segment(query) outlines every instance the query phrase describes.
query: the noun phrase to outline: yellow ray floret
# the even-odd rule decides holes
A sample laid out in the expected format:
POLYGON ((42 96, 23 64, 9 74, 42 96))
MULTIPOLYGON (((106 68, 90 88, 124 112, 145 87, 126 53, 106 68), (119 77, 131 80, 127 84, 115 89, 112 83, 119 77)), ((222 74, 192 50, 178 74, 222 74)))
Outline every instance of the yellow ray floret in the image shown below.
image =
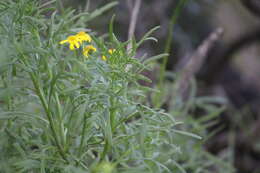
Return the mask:
POLYGON ((92 45, 90 45, 86 46, 83 50, 83 55, 87 57, 88 57, 89 53, 92 52, 96 52, 96 48, 92 45))
POLYGON ((80 32, 75 35, 80 43, 81 45, 83 42, 84 41, 91 42, 92 40, 90 36, 91 35, 89 35, 86 33, 82 31, 80 32))
POLYGON ((60 44, 69 43, 69 46, 70 50, 74 50, 75 48, 79 48, 80 46, 78 39, 76 36, 71 36, 67 37, 67 39, 60 41, 60 44))

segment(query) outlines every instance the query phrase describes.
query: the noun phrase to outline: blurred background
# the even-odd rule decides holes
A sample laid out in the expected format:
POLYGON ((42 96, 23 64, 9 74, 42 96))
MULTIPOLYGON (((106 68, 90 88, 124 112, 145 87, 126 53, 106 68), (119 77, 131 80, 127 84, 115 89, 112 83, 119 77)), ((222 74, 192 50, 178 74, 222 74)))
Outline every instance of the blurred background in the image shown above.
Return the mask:
MULTIPOLYGON (((205 52, 203 59, 197 71, 192 75, 196 76, 198 88, 197 95, 202 95, 219 96, 226 99, 226 109, 220 116, 220 122, 209 129, 209 132, 220 128, 204 145, 205 149, 218 157, 227 151, 231 141, 234 157, 233 164, 237 171, 242 173, 249 172, 260 172, 260 68, 260 0, 187 0, 180 12, 176 23, 173 28, 169 31, 169 24, 178 4, 181 0, 141 0, 139 14, 138 12, 135 33, 136 40, 141 38, 147 31, 156 26, 161 26, 154 34, 159 42, 146 42, 139 51, 140 56, 145 54, 152 55, 163 53, 166 42, 170 31, 173 41, 170 48, 170 55, 167 64, 168 71, 178 72, 186 65, 196 52, 200 46, 205 45, 205 40, 210 42, 211 38, 209 36, 219 28, 223 29, 223 34, 216 37, 214 41, 205 52)), ((119 0, 119 4, 114 8, 97 19, 88 24, 88 28, 95 31, 101 35, 108 32, 108 26, 112 16, 115 15, 114 30, 120 40, 125 42, 128 38, 129 24, 131 20, 131 15, 136 2, 133 0, 119 0)), ((106 0, 64 0, 62 4, 65 8, 72 8, 81 11, 85 9, 92 11, 112 1, 106 0)))

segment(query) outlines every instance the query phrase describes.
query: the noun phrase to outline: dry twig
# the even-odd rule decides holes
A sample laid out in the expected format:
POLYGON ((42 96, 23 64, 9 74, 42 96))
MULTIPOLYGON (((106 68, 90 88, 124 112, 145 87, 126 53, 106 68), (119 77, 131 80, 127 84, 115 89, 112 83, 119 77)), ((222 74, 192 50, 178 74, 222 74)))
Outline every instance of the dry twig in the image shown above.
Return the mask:
POLYGON ((241 0, 241 3, 251 12, 256 15, 260 17, 260 1, 258 0, 241 0))
POLYGON ((184 96, 188 88, 190 80, 192 79, 199 70, 203 64, 209 51, 210 51, 215 44, 218 39, 222 36, 223 30, 222 28, 217 28, 213 33, 209 35, 209 37, 205 40, 204 41, 193 54, 188 62, 184 67, 181 72, 181 77, 178 82, 177 93, 178 93, 182 96, 184 96))
MULTIPOLYGON (((138 14, 140 9, 141 4, 141 0, 135 0, 135 2, 134 6, 131 10, 131 18, 129 26, 128 35, 128 40, 130 40, 134 35, 135 30, 137 21, 138 14)), ((132 46, 130 42, 127 47, 128 52, 130 50, 131 50, 132 47, 130 46, 132 46)))

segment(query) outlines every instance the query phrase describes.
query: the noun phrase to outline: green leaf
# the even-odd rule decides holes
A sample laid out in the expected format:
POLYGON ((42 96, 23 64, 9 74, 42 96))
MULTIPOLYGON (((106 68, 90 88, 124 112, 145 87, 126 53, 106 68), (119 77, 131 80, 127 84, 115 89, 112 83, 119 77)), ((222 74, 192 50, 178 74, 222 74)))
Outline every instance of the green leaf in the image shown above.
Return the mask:
POLYGON ((118 4, 118 2, 116 1, 112 2, 111 2, 102 7, 98 9, 97 9, 89 15, 85 21, 86 22, 87 22, 94 19, 95 18, 101 15, 106 11, 112 8, 118 4))
MULTIPOLYGON (((137 43, 137 47, 139 47, 144 41, 149 40, 151 40, 151 36, 150 39, 149 38, 150 35, 154 32, 160 28, 160 26, 157 26, 153 28, 145 34, 141 40, 137 43)), ((157 40, 153 38, 153 40, 156 40, 157 42, 157 40)))

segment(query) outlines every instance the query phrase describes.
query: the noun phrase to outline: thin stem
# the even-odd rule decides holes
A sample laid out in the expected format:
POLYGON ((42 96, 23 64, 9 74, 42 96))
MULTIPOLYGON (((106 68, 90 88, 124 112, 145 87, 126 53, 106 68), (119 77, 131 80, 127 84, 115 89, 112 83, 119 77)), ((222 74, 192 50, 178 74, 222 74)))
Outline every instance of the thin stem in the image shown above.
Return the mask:
MULTIPOLYGON (((140 9, 141 4, 141 0, 135 0, 135 4, 132 10, 131 14, 131 18, 129 26, 128 35, 128 40, 132 39, 132 38, 134 35, 135 30, 137 21, 138 14, 140 9)), ((132 47, 131 42, 129 42, 129 44, 127 46, 127 51, 130 51, 132 47)))
MULTIPOLYGON (((38 80, 37 82, 37 78, 34 73, 36 72, 28 72, 31 79, 33 83, 36 93, 40 100, 46 114, 49 122, 50 124, 51 131, 53 135, 55 143, 55 144, 58 148, 58 151, 63 159, 67 162, 69 162, 63 149, 59 142, 58 137, 56 133, 56 132, 53 119, 50 110, 49 112, 48 104, 41 87, 40 86, 38 80)), ((21 55, 21 59, 23 63, 27 66, 29 66, 29 63, 27 62, 25 57, 21 50, 20 51, 19 47, 16 47, 18 51, 21 55)))
POLYGON ((159 81, 158 88, 160 92, 160 93, 157 94, 155 100, 156 107, 160 107, 162 104, 161 99, 164 94, 165 91, 163 85, 165 77, 166 68, 167 62, 168 64, 168 59, 172 43, 173 35, 173 33, 174 27, 177 22, 177 20, 180 14, 180 12, 183 8, 187 0, 180 0, 173 12, 170 23, 169 24, 168 34, 165 46, 164 53, 165 53, 169 54, 163 58, 163 61, 161 65, 160 66, 159 81))
POLYGON ((103 161, 109 149, 109 143, 107 139, 105 140, 105 144, 103 152, 102 152, 100 160, 102 161, 102 159, 103 161))
POLYGON ((111 97, 110 99, 111 105, 110 112, 109 116, 110 115, 109 119, 110 117, 110 127, 112 131, 112 134, 114 132, 115 124, 115 113, 114 102, 114 98, 111 97))
POLYGON ((66 141, 64 133, 63 119, 62 116, 63 116, 62 114, 62 110, 61 105, 59 100, 59 96, 58 96, 57 92, 55 92, 55 96, 57 107, 58 112, 59 124, 59 129, 61 137, 61 142, 63 146, 65 145, 65 141, 66 141))
MULTIPOLYGON (((3 76, 1 76, 2 78, 3 83, 4 87, 4 88, 8 89, 7 96, 7 110, 10 111, 12 110, 12 103, 10 95, 10 91, 8 79, 5 80, 3 76)), ((8 74, 7 75, 8 77, 8 74)))
POLYGON ((90 0, 86 0, 86 2, 84 10, 86 12, 87 11, 88 13, 90 5, 90 0))
POLYGON ((57 134, 55 130, 54 123, 51 113, 48 108, 47 102, 45 98, 42 90, 39 85, 39 84, 36 79, 36 78, 32 72, 29 72, 30 76, 36 90, 36 93, 40 99, 42 105, 44 109, 48 119, 50 123, 50 127, 54 137, 55 143, 58 148, 58 150, 63 159, 68 162, 66 155, 63 150, 62 147, 59 142, 57 134))
POLYGON ((84 139, 85 141, 85 132, 86 134, 85 130, 86 132, 87 119, 88 117, 85 113, 84 117, 83 126, 81 134, 81 139, 80 144, 79 151, 78 155, 80 156, 81 152, 82 154, 84 139))
MULTIPOLYGON (((111 108, 109 110, 109 115, 108 119, 109 131, 107 131, 107 134, 111 134, 106 136, 104 149, 101 156, 101 160, 103 160, 111 148, 111 144, 113 136, 114 129, 115 125, 114 120, 115 122, 115 112, 114 108, 115 104, 114 99, 113 97, 110 97, 111 108), (111 138, 111 139, 108 138, 112 137, 111 138)), ((113 88, 113 84, 112 82, 112 86, 113 88)))
POLYGON ((58 0, 56 1, 57 3, 58 9, 60 10, 61 14, 64 14, 64 8, 62 0, 58 0))

